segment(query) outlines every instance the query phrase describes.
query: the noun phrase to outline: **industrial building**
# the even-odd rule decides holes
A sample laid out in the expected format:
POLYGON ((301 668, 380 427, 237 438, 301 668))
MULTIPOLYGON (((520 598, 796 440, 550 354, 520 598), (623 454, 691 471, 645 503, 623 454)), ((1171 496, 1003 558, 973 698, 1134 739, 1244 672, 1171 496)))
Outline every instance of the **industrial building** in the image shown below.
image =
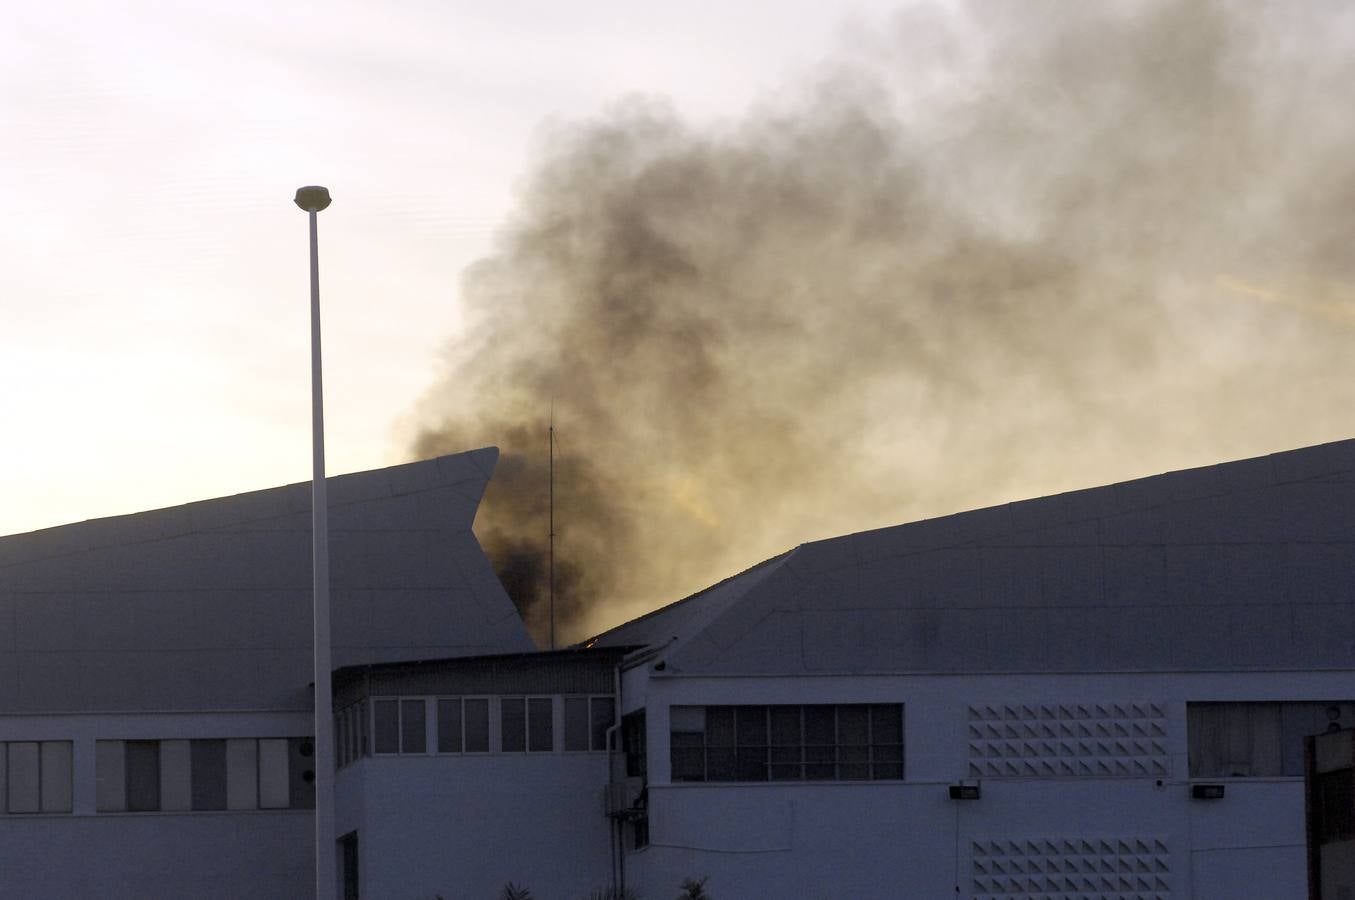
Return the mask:
MULTIPOLYGON (((491 449, 331 479, 337 831, 345 897, 491 898, 510 880, 546 900, 572 900, 621 883, 652 899, 672 896, 682 878, 707 876, 712 897, 1225 900, 1305 896, 1304 738, 1355 724, 1355 556, 1355 440, 1025 501, 804 545, 567 651, 537 652, 469 530, 496 456, 491 449)), ((299 485, 0 539, 0 740, 5 751, 0 896, 299 897, 311 892, 309 492, 299 485)))

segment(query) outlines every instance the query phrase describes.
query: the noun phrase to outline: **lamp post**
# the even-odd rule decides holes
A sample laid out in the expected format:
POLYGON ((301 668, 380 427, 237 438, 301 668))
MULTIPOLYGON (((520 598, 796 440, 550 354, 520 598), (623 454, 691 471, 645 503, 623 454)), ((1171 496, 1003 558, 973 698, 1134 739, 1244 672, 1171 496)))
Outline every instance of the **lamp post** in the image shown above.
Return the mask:
POLYGON ((336 896, 336 878, 334 816, 334 753, 332 725, 327 507, 324 455, 320 309, 319 304, 317 214, 329 206, 331 199, 327 188, 307 185, 297 190, 294 203, 308 213, 310 254, 313 478, 312 484, 313 564, 314 738, 315 789, 315 875, 317 900, 333 900, 336 896))

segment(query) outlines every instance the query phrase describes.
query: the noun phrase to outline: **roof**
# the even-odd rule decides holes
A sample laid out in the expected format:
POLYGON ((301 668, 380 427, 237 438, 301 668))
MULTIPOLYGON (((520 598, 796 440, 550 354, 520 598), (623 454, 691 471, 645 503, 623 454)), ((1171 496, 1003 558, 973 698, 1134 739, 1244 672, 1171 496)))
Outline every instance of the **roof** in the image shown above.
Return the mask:
MULTIPOLYGON (((305 709, 311 703, 311 506, 309 481, 297 484, 130 515, 100 519, 0 538, 0 710, 10 712, 212 709, 305 709)), ((534 645, 469 528, 499 453, 486 449, 328 479, 333 659, 336 667, 380 661, 532 650, 534 645)))
POLYGON ((1344 441, 1009 504, 802 545, 765 566, 598 637, 598 642, 672 641, 663 654, 669 674, 948 673, 1355 669, 1355 441, 1344 441))

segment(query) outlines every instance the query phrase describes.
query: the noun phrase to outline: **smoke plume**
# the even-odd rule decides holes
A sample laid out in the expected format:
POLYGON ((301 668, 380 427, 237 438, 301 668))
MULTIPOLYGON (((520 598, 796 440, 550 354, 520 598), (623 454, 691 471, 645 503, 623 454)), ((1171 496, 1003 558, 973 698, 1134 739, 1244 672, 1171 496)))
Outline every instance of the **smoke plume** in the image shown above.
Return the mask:
POLYGON ((1355 16, 1336 4, 984 2, 953 9, 915 7, 850 40, 839 58, 727 124, 692 124, 660 99, 628 98, 597 119, 552 128, 494 253, 467 271, 461 292, 465 329, 449 346, 447 376, 424 398, 415 450, 421 456, 496 443, 504 454, 475 528, 537 636, 545 639, 548 417, 555 421, 556 594, 561 640, 572 640, 686 594, 802 541, 1030 496, 1351 436, 1355 402, 1355 122, 1349 111, 1355 16))

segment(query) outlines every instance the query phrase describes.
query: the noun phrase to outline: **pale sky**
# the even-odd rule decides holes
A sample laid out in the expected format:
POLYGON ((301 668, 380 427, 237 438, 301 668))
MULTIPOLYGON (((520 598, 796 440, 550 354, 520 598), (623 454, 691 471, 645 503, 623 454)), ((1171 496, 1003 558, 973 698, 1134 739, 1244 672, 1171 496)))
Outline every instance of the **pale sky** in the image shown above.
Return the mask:
POLYGON ((729 118, 832 52, 846 31, 859 33, 886 19, 893 2, 869 0, 838 4, 801 0, 708 3, 335 1, 326 3, 62 1, 10 6, 0 39, 0 409, 1 535, 305 480, 310 476, 308 309, 305 215, 290 202, 296 186, 324 183, 336 199, 320 220, 328 461, 331 475, 408 460, 407 436, 414 404, 442 369, 439 352, 457 327, 458 273, 488 250, 545 122, 592 117, 629 93, 662 95, 695 120, 729 118))

